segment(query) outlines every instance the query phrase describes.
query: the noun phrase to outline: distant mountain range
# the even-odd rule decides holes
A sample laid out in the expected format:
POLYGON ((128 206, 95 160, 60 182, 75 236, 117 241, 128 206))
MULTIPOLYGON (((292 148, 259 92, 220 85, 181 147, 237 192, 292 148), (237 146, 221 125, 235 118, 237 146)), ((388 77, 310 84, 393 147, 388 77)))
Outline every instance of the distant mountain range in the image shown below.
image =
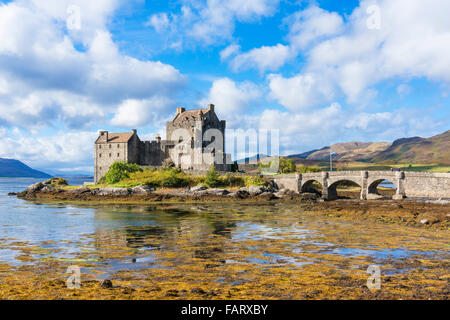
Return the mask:
POLYGON ((438 164, 450 165, 450 130, 449 130, 441 134, 428 138, 415 137, 396 140, 386 149, 374 155, 366 160, 373 162, 398 163, 438 164))
POLYGON ((329 147, 289 156, 291 158, 303 159, 321 161, 328 161, 330 156, 330 151, 334 151, 333 159, 339 161, 361 161, 375 163, 399 163, 406 164, 410 163, 423 164, 435 164, 450 165, 450 130, 444 133, 428 138, 415 137, 398 139, 392 143, 386 142, 351 142, 335 144, 329 147))
MULTIPOLYGON (((330 157, 330 151, 334 152, 333 161, 355 161, 375 163, 396 164, 429 164, 450 165, 450 130, 441 134, 428 138, 415 137, 398 139, 393 142, 359 142, 355 141, 351 142, 340 143, 302 153, 286 156, 298 163, 305 165, 314 165, 323 161, 329 161, 330 157)), ((244 159, 238 160, 239 165, 252 160, 263 160, 269 156, 261 154, 244 159)))
POLYGON ((383 142, 354 142, 340 143, 332 145, 331 147, 325 147, 318 150, 314 150, 300 154, 288 156, 292 158, 297 158, 311 160, 319 160, 324 161, 329 160, 330 156, 330 151, 334 151, 333 159, 343 161, 353 161, 371 158, 376 155, 380 152, 386 150, 393 143, 383 142))
POLYGON ((0 158, 0 177, 9 177, 32 178, 52 178, 49 174, 33 169, 18 160, 12 159, 8 159, 0 158))

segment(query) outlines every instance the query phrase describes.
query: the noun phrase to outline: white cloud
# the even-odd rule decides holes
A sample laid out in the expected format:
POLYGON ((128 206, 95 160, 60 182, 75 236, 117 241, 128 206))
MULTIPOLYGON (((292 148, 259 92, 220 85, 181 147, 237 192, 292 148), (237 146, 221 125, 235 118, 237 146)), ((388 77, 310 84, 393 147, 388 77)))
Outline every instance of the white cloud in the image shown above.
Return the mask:
POLYGON ((272 74, 268 76, 270 92, 269 96, 274 99, 283 106, 292 111, 296 111, 309 108, 312 105, 317 105, 333 99, 334 93, 334 89, 330 82, 327 81, 316 74, 303 74, 295 76, 291 78, 285 78, 278 74, 272 74))
POLYGON ((16 136, 12 137, 8 137, 0 140, 0 157, 7 157, 22 160, 32 167, 51 168, 57 168, 67 166, 73 163, 92 165, 93 159, 93 142, 98 135, 97 132, 78 131, 69 133, 61 132, 49 137, 38 137, 33 135, 29 135, 24 132, 16 132, 16 136))
POLYGON ((261 95, 259 88, 251 82, 245 82, 236 84, 235 82, 228 78, 222 78, 214 81, 210 89, 208 97, 200 102, 203 105, 210 103, 214 104, 220 117, 229 119, 229 118, 234 116, 239 117, 245 109, 250 109, 252 102, 258 99, 261 95), (239 115, 235 114, 239 111, 239 115))
POLYGON ((240 46, 236 44, 232 44, 228 46, 220 52, 220 57, 222 61, 227 59, 232 56, 238 53, 240 49, 240 46))
POLYGON ((171 100, 165 97, 156 97, 146 100, 137 100, 133 99, 125 100, 118 108, 118 110, 111 122, 112 125, 116 126, 129 128, 131 126, 142 126, 147 125, 158 119, 158 113, 162 110, 171 108, 172 110, 175 106, 175 103, 171 100))
POLYGON ((0 83, 7 83, 0 92, 0 121, 12 125, 27 127, 50 125, 57 121, 61 121, 70 127, 81 127, 91 124, 95 121, 101 122, 123 101, 128 99, 145 100, 170 98, 185 84, 185 77, 177 70, 171 66, 157 61, 143 61, 121 54, 104 24, 117 6, 119 2, 103 0, 91 5, 89 1, 74 1, 80 8, 84 50, 76 49, 77 31, 65 33, 68 1, 57 2, 21 1, 0 5, 0 83))
MULTIPOLYGON (((361 3, 342 26, 338 15, 316 8, 310 8, 295 15, 308 18, 299 21, 293 18, 289 39, 299 48, 305 48, 302 53, 306 60, 305 66, 299 75, 300 79, 311 76, 316 80, 315 86, 333 88, 333 92, 324 96, 330 102, 337 97, 346 97, 349 103, 361 103, 376 94, 374 86, 385 80, 399 77, 408 79, 422 76, 429 80, 450 83, 450 21, 446 15, 450 10, 450 2, 431 0, 425 4, 419 0, 378 1, 381 17, 381 29, 371 29, 367 27, 367 21, 370 17, 366 10, 374 2, 368 0, 361 3), (331 21, 324 29, 319 28, 322 19, 331 21), (327 26, 336 26, 327 30, 327 26)), ((313 93, 309 102, 301 103, 306 107, 316 106, 324 102, 313 93)), ((284 104, 293 105, 292 101, 284 104)))
POLYGON ((152 26, 158 33, 165 31, 169 26, 170 22, 167 13, 159 13, 152 15, 149 19, 149 21, 144 25, 148 26, 152 26))
POLYGON ((319 40, 341 33, 343 28, 344 23, 342 17, 337 13, 327 11, 315 6, 311 6, 305 10, 297 12, 285 19, 285 23, 289 25, 290 29, 288 39, 293 46, 294 47, 300 49, 304 49, 313 42, 319 40))
POLYGON ((289 49, 291 47, 280 44, 275 45, 277 46, 262 46, 262 47, 253 49, 248 52, 239 54, 234 57, 230 62, 231 68, 235 71, 240 71, 247 70, 251 68, 256 68, 262 73, 265 71, 275 71, 284 65, 287 61, 293 57, 293 52, 289 49))
POLYGON ((212 45, 231 39, 234 31, 236 21, 243 22, 252 22, 262 18, 271 16, 277 11, 280 0, 249 0, 245 1, 237 0, 207 0, 205 1, 186 1, 178 14, 174 13, 160 13, 150 16, 146 25, 153 26, 157 32, 164 33, 164 38, 170 37, 168 47, 174 47, 179 48, 182 46, 194 46, 199 45, 203 46, 212 45))

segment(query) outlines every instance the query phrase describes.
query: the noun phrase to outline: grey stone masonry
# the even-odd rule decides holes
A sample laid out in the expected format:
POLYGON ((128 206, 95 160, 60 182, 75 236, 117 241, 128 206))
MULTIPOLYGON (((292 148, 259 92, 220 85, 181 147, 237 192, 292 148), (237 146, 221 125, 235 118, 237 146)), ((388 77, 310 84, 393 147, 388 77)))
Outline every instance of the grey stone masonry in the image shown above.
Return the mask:
POLYGON ((205 172, 213 165, 220 171, 227 172, 231 170, 231 156, 225 153, 225 135, 226 121, 219 120, 215 112, 214 105, 210 104, 206 109, 187 110, 178 107, 176 116, 166 124, 166 134, 167 140, 163 140, 158 136, 154 141, 141 141, 135 129, 125 133, 111 133, 107 131, 101 131, 94 145, 95 150, 94 177, 95 184, 107 173, 111 165, 117 161, 121 161, 146 166, 158 167, 164 165, 166 161, 171 160, 178 167, 184 170, 190 170, 198 172, 205 172))
POLYGON ((322 196, 324 199, 331 200, 337 199, 337 193, 336 189, 339 184, 344 181, 350 181, 360 186, 361 190, 360 198, 364 200, 376 198, 378 185, 387 179, 389 181, 396 186, 396 193, 392 199, 415 198, 429 198, 433 199, 450 198, 450 173, 411 172, 395 171, 341 171, 337 172, 327 172, 281 175, 272 176, 271 178, 280 189, 284 188, 299 193, 311 191, 311 185, 315 182, 319 183, 322 187, 322 196))

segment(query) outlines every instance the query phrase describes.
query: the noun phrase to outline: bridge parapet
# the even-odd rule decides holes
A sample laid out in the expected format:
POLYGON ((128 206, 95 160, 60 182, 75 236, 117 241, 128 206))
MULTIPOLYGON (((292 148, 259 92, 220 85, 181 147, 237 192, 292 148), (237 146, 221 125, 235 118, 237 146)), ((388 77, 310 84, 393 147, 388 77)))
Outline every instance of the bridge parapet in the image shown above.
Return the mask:
POLYGON ((441 198, 450 198, 450 173, 413 172, 393 171, 338 171, 336 172, 324 172, 283 175, 278 175, 271 177, 280 188, 285 188, 299 193, 311 191, 311 185, 315 182, 319 183, 322 187, 322 197, 329 200, 337 199, 337 195, 336 186, 343 181, 351 181, 357 184, 361 187, 361 199, 367 199, 369 195, 377 194, 377 188, 380 183, 387 180, 396 186, 396 193, 393 198, 396 199, 402 199, 406 197, 441 198))

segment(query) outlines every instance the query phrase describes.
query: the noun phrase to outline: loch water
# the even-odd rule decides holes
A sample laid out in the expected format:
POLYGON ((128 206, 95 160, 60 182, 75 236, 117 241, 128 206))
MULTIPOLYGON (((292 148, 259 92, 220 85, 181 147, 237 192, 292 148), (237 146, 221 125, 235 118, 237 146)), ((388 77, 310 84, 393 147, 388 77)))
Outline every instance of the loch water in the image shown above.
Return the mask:
MULTIPOLYGON (((392 268, 396 261, 424 258, 436 260, 449 260, 449 237, 435 236, 431 232, 418 237, 416 233, 410 234, 401 226, 368 224, 363 222, 338 220, 302 214, 302 206, 232 204, 176 205, 75 205, 60 203, 52 204, 21 200, 14 196, 8 196, 8 192, 20 192, 38 179, 0 179, 0 263, 18 267, 24 265, 52 261, 80 262, 91 264, 83 271, 94 272, 100 280, 122 270, 138 271, 147 268, 169 268, 178 264, 194 264, 201 260, 213 260, 222 264, 250 264, 265 269, 283 265, 301 269, 305 265, 330 263, 336 255, 347 260, 359 256, 362 269, 374 263, 384 266, 383 274, 396 274, 406 271, 401 268, 392 268), (205 247, 213 239, 218 250, 212 252, 205 251, 205 247)), ((71 179, 70 184, 81 185, 83 180, 71 179)), ((219 273, 216 281, 221 281, 219 273)))

